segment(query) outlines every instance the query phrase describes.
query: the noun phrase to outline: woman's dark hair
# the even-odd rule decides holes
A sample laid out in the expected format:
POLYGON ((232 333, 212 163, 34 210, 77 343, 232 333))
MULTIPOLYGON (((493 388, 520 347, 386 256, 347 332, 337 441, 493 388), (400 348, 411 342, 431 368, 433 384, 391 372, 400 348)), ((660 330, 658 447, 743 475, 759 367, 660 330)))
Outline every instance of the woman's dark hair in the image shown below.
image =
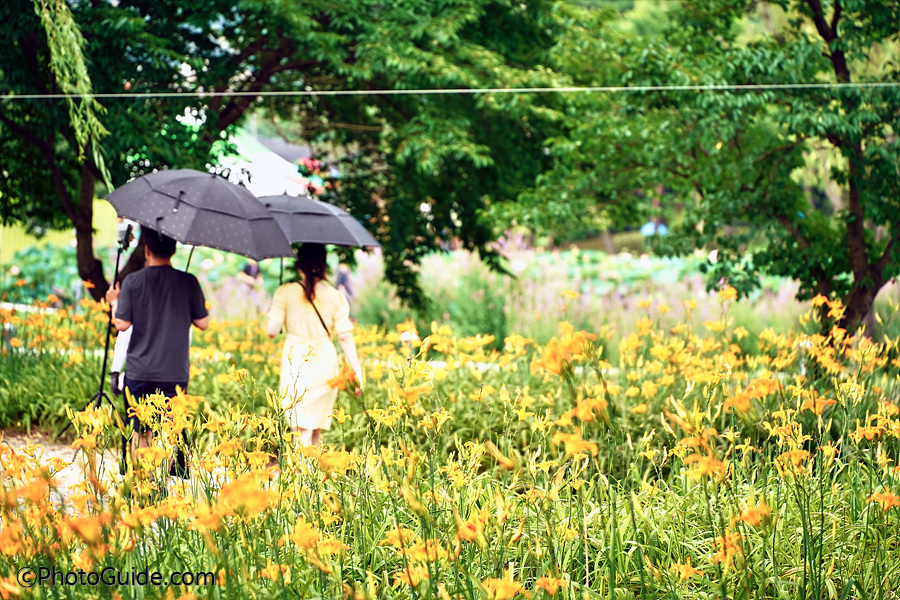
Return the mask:
POLYGON ((141 235, 145 245, 154 256, 161 258, 170 258, 176 253, 176 241, 170 237, 148 228, 142 226, 141 235))
POLYGON ((295 263, 296 269, 304 274, 304 278, 303 285, 306 298, 312 303, 315 298, 315 287, 318 282, 325 279, 327 273, 326 250, 324 245, 313 243, 305 243, 297 250, 295 263))

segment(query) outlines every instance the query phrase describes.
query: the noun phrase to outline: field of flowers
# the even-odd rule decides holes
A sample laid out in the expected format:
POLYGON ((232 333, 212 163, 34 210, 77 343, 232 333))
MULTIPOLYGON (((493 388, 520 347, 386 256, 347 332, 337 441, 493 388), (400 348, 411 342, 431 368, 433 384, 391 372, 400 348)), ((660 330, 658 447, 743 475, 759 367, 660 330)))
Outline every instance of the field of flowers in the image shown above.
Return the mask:
POLYGON ((53 488, 62 460, 44 467, 37 447, 18 452, 0 445, 0 597, 396 598, 809 599, 891 599, 900 591, 900 407, 900 340, 857 337, 835 325, 843 309, 839 302, 817 297, 790 332, 749 331, 733 321, 734 289, 714 294, 718 314, 697 324, 693 299, 672 306, 643 299, 633 329, 619 332, 617 357, 609 359, 609 330, 581 331, 563 321, 546 344, 513 333, 498 341, 487 335, 460 336, 442 323, 418 331, 411 321, 386 331, 368 327, 355 333, 366 373, 361 395, 345 377, 336 379, 340 399, 323 448, 297 448, 285 425, 276 393, 280 350, 255 321, 214 322, 206 332, 194 332, 191 388, 163 410, 161 398, 138 407, 142 418, 155 424, 159 446, 139 451, 127 469, 116 463, 123 417, 106 402, 79 412, 96 390, 107 314, 91 301, 63 311, 3 312, 3 321, 16 329, 0 351, 0 403, 5 421, 60 426, 70 417, 88 465, 82 485, 62 501, 53 488), (45 573, 92 572, 95 585, 24 588, 17 576, 24 566, 45 573), (100 576, 145 574, 184 574, 183 585, 109 587, 100 576), (188 449, 191 479, 167 477, 175 446, 188 449))
MULTIPOLYGON (((427 308, 414 316, 418 327, 426 332, 433 320, 450 325, 457 335, 494 334, 498 350, 509 333, 517 333, 545 343, 555 335, 557 321, 565 320, 580 329, 597 330, 606 323, 617 326, 609 342, 608 349, 615 357, 621 333, 632 329, 645 312, 637 305, 648 297, 666 298, 673 305, 689 299, 698 302, 693 314, 696 325, 717 315, 718 305, 708 293, 700 268, 708 259, 705 253, 676 258, 626 253, 611 255, 599 251, 571 249, 546 251, 529 247, 515 236, 497 245, 512 276, 490 271, 475 254, 462 250, 424 256, 419 279, 429 302, 427 308)), ((237 277, 247 262, 243 257, 205 248, 181 248, 172 261, 175 267, 196 274, 211 305, 211 318, 222 321, 243 318, 267 309, 269 299, 281 281, 292 278, 291 261, 267 260, 260 263, 263 278, 253 289, 237 277)), ((27 303, 53 294, 69 305, 86 295, 77 273, 74 248, 50 246, 19 251, 10 265, 0 265, 0 302, 27 303)), ((355 252, 356 265, 351 279, 355 293, 352 309, 361 324, 392 328, 410 318, 410 310, 399 301, 392 286, 385 281, 384 262, 379 253, 355 252)), ((806 308, 794 299, 798 284, 784 279, 763 276, 762 287, 730 310, 737 324, 756 334, 769 327, 780 333, 789 328, 806 308)), ((879 303, 883 306, 885 296, 900 297, 900 285, 887 286, 879 303)), ((97 248, 98 254, 111 265, 115 258, 115 249, 97 248)), ((337 271, 337 255, 331 254, 331 272, 337 271)))

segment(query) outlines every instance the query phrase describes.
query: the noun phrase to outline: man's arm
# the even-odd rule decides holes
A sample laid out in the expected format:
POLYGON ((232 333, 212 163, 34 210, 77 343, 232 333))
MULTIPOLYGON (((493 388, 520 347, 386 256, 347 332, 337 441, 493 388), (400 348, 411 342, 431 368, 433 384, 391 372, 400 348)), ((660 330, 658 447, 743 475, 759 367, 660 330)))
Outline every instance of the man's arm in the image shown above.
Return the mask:
POLYGON ((198 280, 192 275, 187 275, 191 287, 189 292, 190 314, 192 318, 191 323, 201 331, 208 328, 210 321, 210 316, 206 304, 205 298, 198 280))
POLYGON ((117 282, 114 287, 110 287, 107 291, 106 298, 111 307, 111 313, 113 317, 113 323, 118 331, 122 332, 128 330, 131 326, 132 323, 115 317, 121 288, 121 283, 117 282))
MULTIPOLYGON (((121 332, 128 330, 131 327, 132 323, 130 322, 115 318, 113 318, 113 323, 118 331, 121 332)), ((115 305, 112 305, 114 311, 115 309, 115 305)))

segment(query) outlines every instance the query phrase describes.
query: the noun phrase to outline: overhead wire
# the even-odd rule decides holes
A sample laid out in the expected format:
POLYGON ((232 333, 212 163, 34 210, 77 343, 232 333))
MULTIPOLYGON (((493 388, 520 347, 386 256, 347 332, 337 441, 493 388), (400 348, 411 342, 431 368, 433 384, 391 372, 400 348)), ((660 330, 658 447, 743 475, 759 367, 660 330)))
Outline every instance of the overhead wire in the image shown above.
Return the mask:
POLYGON ((812 82, 811 83, 759 84, 661 85, 529 87, 381 89, 321 90, 275 90, 251 92, 241 91, 134 92, 105 92, 89 94, 58 93, 44 94, 0 94, 0 101, 76 99, 86 97, 97 99, 156 99, 193 97, 202 98, 229 97, 287 97, 437 95, 508 94, 577 93, 627 93, 642 92, 717 91, 813 90, 864 89, 884 89, 900 87, 900 82, 872 82, 844 83, 812 82))

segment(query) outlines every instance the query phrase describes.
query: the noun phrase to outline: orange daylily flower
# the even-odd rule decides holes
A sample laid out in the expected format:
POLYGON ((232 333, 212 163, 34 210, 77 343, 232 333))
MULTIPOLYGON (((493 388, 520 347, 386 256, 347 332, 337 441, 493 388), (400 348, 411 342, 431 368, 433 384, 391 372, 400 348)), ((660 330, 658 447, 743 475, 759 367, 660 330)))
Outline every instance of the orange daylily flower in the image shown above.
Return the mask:
POLYGON ((685 581, 696 575, 699 576, 703 576, 704 572, 695 568, 691 564, 691 560, 689 556, 684 564, 675 563, 671 565, 670 569, 679 575, 680 580, 685 581))
POLYGON ((489 597, 493 600, 510 600, 520 594, 527 598, 531 598, 531 593, 526 590, 520 583, 509 579, 486 579, 481 583, 489 592, 489 597))
POLYGON ((732 565, 734 557, 742 552, 740 543, 742 538, 739 533, 727 533, 723 536, 714 538, 718 550, 712 559, 713 563, 724 565, 726 569, 732 565))
POLYGON ((559 589, 567 589, 568 585, 567 581, 563 579, 553 578, 544 576, 537 579, 534 587, 544 589, 550 596, 554 596, 559 589))
POLYGON ((331 388, 343 391, 354 389, 356 384, 358 383, 355 371, 346 362, 342 362, 341 368, 339 372, 335 377, 328 380, 327 383, 331 388))
POLYGON ((871 495, 866 503, 877 502, 883 511, 886 512, 891 508, 895 506, 900 507, 900 498, 896 494, 889 492, 884 493, 877 493, 871 495))
POLYGON ((732 525, 737 522, 743 522, 753 527, 758 527, 762 521, 766 520, 770 516, 771 512, 765 501, 761 501, 757 506, 752 499, 741 514, 732 521, 732 525))

